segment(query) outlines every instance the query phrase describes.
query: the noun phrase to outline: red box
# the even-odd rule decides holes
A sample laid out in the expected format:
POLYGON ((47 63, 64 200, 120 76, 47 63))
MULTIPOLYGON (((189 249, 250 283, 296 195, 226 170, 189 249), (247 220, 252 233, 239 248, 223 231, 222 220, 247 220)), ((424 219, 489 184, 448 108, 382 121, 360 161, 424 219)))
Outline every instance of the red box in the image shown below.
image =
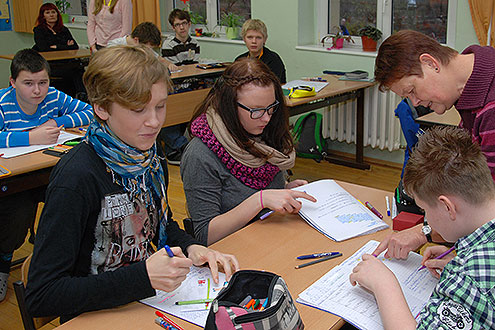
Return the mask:
POLYGON ((393 230, 398 231, 400 231, 405 229, 410 228, 418 224, 423 223, 424 219, 424 215, 415 214, 407 212, 402 211, 394 218, 393 219, 393 230))

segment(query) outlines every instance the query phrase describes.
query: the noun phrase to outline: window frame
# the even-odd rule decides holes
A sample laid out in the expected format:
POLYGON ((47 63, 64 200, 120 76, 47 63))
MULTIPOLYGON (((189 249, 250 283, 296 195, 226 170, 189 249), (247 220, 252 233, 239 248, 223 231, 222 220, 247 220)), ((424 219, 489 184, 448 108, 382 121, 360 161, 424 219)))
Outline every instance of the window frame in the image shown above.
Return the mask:
MULTIPOLYGON (((392 0, 377 0, 377 28, 383 32, 382 40, 384 40, 390 36, 392 31, 392 0), (390 22, 387 25, 386 22, 390 22)), ((322 37, 328 34, 328 20, 329 2, 330 0, 318 0, 315 7, 317 14, 317 44, 319 44, 322 37)), ((446 45, 455 49, 456 39, 455 29, 456 25, 457 5, 458 0, 449 0, 447 18, 447 24, 446 45)), ((359 48, 361 44, 361 38, 353 36, 353 40, 356 42, 354 44, 346 42, 343 48, 359 48)))

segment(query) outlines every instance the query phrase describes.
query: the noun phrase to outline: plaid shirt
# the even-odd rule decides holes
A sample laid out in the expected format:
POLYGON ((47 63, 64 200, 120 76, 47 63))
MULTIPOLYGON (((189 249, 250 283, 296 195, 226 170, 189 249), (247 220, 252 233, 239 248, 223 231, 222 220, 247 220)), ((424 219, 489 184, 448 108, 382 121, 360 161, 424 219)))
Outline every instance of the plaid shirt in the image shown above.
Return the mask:
POLYGON ((427 304, 421 313, 421 317, 417 329, 447 329, 451 330, 488 329, 495 329, 495 220, 492 220, 468 235, 459 239, 456 244, 457 256, 446 265, 441 275, 440 280, 427 304))

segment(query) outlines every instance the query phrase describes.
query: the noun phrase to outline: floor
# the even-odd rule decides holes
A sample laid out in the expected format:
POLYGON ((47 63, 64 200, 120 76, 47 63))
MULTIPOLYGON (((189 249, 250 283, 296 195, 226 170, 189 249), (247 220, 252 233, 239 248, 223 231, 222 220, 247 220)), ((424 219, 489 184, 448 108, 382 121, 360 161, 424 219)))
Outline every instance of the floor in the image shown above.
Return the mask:
MULTIPOLYGON (((393 191, 400 179, 401 168, 401 164, 389 163, 367 159, 365 160, 372 164, 371 170, 360 170, 338 165, 331 164, 326 162, 317 163, 313 160, 307 159, 297 158, 296 164, 293 170, 293 178, 300 178, 312 181, 324 178, 330 178, 363 185, 388 191, 393 191)), ((0 330, 8 330, 23 329, 22 323, 18 309, 16 300, 12 286, 12 283, 20 279, 20 266, 11 270, 11 275, 9 279, 9 286, 6 299, 0 303, 0 330)), ((169 166, 170 182, 168 189, 168 193, 170 205, 174 213, 174 218, 178 220, 182 219, 186 217, 185 206, 185 200, 178 166, 169 166)), ((27 242, 14 254, 14 259, 29 255, 32 251, 32 245, 27 242)), ((41 329, 52 329, 58 325, 58 320, 46 325, 41 329)), ((352 329, 351 325, 346 329, 352 329)))

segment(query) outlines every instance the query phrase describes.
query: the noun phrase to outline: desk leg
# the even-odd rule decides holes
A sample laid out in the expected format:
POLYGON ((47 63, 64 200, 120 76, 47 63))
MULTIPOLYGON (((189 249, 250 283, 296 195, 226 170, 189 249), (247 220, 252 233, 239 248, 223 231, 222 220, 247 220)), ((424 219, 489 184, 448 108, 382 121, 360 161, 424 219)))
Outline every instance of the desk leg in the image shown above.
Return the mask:
POLYGON ((329 155, 325 156, 325 160, 329 161, 329 162, 360 169, 370 169, 370 165, 364 162, 364 155, 363 157, 364 149, 364 89, 361 89, 356 92, 357 94, 357 102, 356 125, 356 142, 355 161, 351 161, 345 160, 339 157, 329 155))

